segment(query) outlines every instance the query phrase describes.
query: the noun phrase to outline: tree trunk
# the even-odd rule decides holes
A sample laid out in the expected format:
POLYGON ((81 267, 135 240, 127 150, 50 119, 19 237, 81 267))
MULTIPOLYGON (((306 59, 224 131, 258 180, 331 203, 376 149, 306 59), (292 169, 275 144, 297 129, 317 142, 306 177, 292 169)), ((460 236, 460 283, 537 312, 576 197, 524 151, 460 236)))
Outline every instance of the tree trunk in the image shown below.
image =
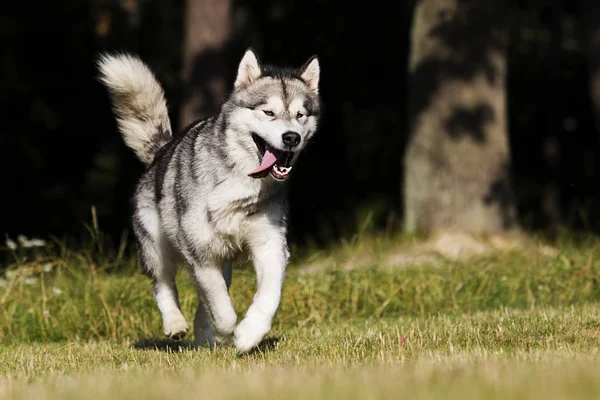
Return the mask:
POLYGON ((230 79, 227 53, 231 32, 231 0, 186 0, 186 6, 185 13, 186 17, 183 74, 184 88, 180 119, 181 128, 197 119, 205 117, 215 112, 225 98, 230 79))
POLYGON ((501 0, 419 0, 416 5, 411 37, 411 54, 409 64, 409 102, 410 134, 405 161, 404 195, 405 203, 405 228, 407 232, 424 231, 429 233, 452 230, 473 233, 502 233, 515 225, 516 214, 510 179, 510 159, 507 129, 506 94, 506 67, 508 6, 501 0))
POLYGON ((579 12, 583 22, 586 42, 587 42, 587 49, 589 68, 590 93, 595 115, 597 131, 600 133, 600 3, 596 0, 579 0, 579 12))

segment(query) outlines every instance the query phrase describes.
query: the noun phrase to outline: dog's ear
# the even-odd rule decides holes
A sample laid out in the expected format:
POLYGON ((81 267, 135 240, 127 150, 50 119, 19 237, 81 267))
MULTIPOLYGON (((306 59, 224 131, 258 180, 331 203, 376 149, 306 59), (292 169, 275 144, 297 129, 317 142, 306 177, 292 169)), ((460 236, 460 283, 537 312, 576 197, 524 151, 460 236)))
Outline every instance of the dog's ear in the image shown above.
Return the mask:
POLYGON ((318 58, 314 54, 300 69, 300 78, 303 80, 310 90, 318 95, 319 89, 320 67, 318 58))
POLYGON ((258 58, 255 53, 253 49, 248 48, 245 53, 239 65, 237 75, 234 86, 237 88, 247 86, 256 81, 262 74, 258 58))

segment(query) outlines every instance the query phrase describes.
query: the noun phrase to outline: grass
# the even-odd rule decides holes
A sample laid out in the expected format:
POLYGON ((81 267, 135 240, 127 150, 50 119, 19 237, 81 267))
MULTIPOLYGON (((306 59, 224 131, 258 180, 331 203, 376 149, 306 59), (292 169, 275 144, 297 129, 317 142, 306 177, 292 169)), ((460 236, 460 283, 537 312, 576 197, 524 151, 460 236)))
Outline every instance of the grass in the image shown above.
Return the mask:
MULTIPOLYGON (((596 399, 600 391, 600 247, 593 238, 582 243, 563 240, 558 255, 544 256, 532 251, 503 252, 466 262, 447 261, 426 266, 379 267, 379 258, 399 245, 396 239, 372 237, 339 246, 324 253, 308 253, 296 258, 288 270, 282 302, 271 332, 257 351, 245 356, 236 355, 233 348, 195 349, 190 338, 178 343, 161 339, 161 322, 151 294, 150 281, 136 272, 134 259, 122 253, 72 252, 65 248, 28 255, 19 253, 6 287, 0 288, 0 397, 52 399, 85 398, 162 398, 175 395, 208 395, 212 398, 375 398, 596 399), (341 268, 347 259, 359 260, 360 266, 349 271, 341 268), (325 267, 309 273, 303 267, 317 261, 325 267)), ((248 306, 254 291, 254 275, 247 265, 235 270, 231 292, 239 317, 248 306)), ((195 295, 185 274, 179 274, 180 297, 184 313, 191 323, 196 302, 195 295)))

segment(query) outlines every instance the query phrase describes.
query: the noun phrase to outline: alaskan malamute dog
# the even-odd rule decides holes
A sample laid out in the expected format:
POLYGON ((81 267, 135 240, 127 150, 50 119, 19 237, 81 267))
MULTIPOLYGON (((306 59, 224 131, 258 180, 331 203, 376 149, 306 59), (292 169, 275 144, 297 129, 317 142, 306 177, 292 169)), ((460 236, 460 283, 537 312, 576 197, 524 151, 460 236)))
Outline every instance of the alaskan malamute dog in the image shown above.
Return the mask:
POLYGON ((298 156, 316 131, 320 112, 319 82, 320 68, 317 57, 310 58, 300 70, 261 65, 254 51, 248 48, 240 63, 232 92, 217 114, 192 124, 179 135, 173 137, 163 90, 150 69, 137 58, 126 54, 102 56, 98 62, 102 82, 108 87, 119 128, 125 142, 147 166, 137 186, 133 200, 133 224, 142 270, 152 278, 155 298, 162 315, 164 334, 180 340, 190 330, 180 308, 175 280, 178 264, 186 265, 197 290, 199 303, 194 320, 195 344, 233 343, 239 352, 246 352, 258 345, 269 330, 280 301, 282 285, 289 254, 286 238, 287 206, 285 183, 298 156), (257 274, 257 291, 244 319, 239 323, 228 293, 231 277, 231 260, 241 251, 246 251, 252 260, 257 274))

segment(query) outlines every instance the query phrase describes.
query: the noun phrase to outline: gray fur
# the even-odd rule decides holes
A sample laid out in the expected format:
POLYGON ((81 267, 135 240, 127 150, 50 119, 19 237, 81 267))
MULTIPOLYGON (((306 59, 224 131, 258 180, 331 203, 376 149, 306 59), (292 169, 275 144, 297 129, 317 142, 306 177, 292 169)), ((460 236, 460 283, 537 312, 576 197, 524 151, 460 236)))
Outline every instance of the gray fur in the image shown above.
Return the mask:
POLYGON ((168 117, 162 91, 157 95, 156 88, 160 86, 142 62, 132 56, 104 56, 100 64, 104 82, 112 94, 120 129, 127 142, 148 165, 137 186, 134 197, 133 225, 142 270, 153 279, 155 296, 162 315, 164 331, 167 336, 181 339, 189 329, 179 307, 175 278, 178 263, 182 263, 188 270, 196 286, 200 303, 194 319, 196 343, 200 345, 233 342, 240 353, 256 346, 269 330, 272 318, 278 307, 285 268, 289 255, 286 239, 288 212, 285 182, 278 181, 270 174, 259 180, 247 175, 260 164, 262 155, 252 137, 253 133, 261 137, 268 148, 294 152, 292 164, 316 130, 319 117, 320 100, 318 92, 319 65, 316 59, 311 59, 301 70, 261 67, 253 51, 248 50, 240 63, 234 89, 218 114, 193 124, 174 139, 170 140, 170 126, 163 126, 168 117), (243 321, 238 324, 227 292, 231 277, 231 259, 245 250, 254 262, 258 280, 257 294, 243 321), (280 134, 297 131, 301 138, 300 144, 292 149, 284 147, 280 134), (154 100, 157 104, 139 102, 140 98, 154 100), (143 78, 134 76, 136 72, 143 74, 143 78))

